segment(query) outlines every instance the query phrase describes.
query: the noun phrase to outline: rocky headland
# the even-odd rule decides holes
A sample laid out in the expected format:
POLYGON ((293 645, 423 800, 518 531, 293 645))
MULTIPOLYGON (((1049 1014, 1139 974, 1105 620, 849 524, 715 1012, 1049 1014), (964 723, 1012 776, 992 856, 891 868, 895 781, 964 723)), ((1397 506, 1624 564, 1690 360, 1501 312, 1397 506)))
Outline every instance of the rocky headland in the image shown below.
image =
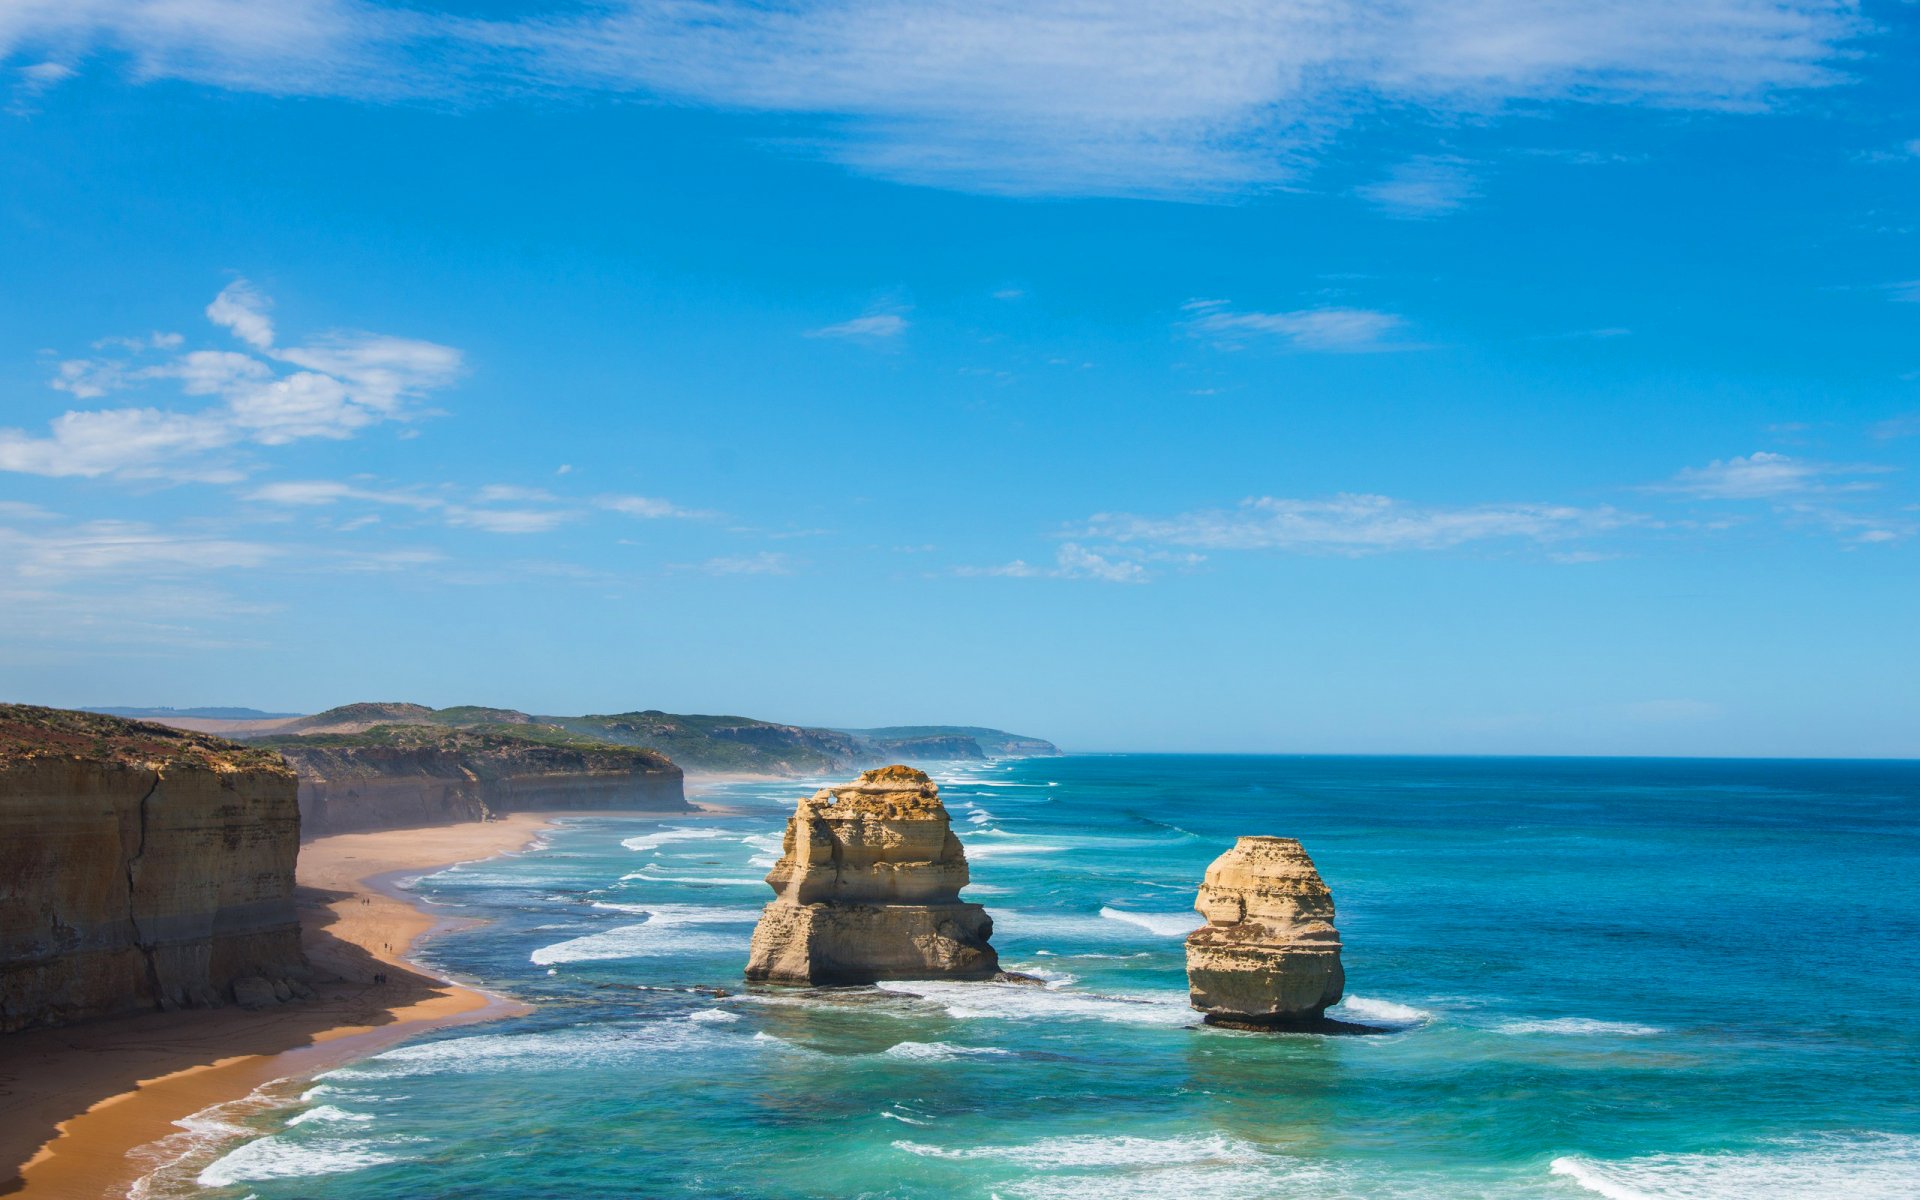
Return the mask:
POLYGON ((654 710, 579 716, 538 715, 500 707, 464 705, 438 709, 407 702, 358 702, 306 716, 290 717, 261 714, 259 719, 232 719, 239 709, 148 710, 158 722, 242 740, 328 734, 361 734, 383 726, 445 727, 550 739, 560 735, 658 751, 691 772, 767 775, 819 775, 897 762, 928 762, 1059 755, 1059 749, 1043 739, 977 726, 908 726, 861 730, 816 728, 730 715, 677 714, 654 710))
POLYGON ((300 827, 294 774, 276 754, 154 724, 33 706, 0 705, 0 1032, 139 1011, 240 1003, 254 1008, 308 993, 294 900, 294 874, 300 827))
POLYGON ((352 731, 268 738, 253 744, 282 754, 298 775, 298 798, 306 837, 486 820, 515 811, 689 811, 681 768, 654 750, 611 744, 518 722, 474 728, 409 723, 361 725, 352 731))
POLYGON ((1340 939, 1333 923, 1335 911, 1332 895, 1306 851, 1296 839, 1246 835, 1208 867, 1194 907, 1208 923, 1188 936, 1186 947, 1190 1000, 1210 1024, 1261 1030, 1316 1029, 1355 1029, 1324 1018, 1325 1010, 1340 1000, 1344 987, 1340 939))
POLYGON ((824 789, 800 801, 786 829, 782 856, 766 878, 777 898, 766 906, 752 939, 746 975, 749 981, 804 985, 863 984, 896 979, 987 979, 999 973, 998 957, 989 943, 993 923, 981 906, 958 899, 969 878, 966 857, 933 782, 921 771, 897 765, 865 772, 852 784, 824 789))

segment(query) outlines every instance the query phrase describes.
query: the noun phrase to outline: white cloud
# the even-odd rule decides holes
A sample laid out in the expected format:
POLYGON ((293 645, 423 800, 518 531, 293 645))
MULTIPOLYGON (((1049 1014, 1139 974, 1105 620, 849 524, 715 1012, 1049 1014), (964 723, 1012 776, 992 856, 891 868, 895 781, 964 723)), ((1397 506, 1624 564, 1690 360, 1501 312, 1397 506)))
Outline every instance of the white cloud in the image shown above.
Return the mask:
POLYGON ((477 500, 483 503, 514 502, 538 502, 551 503, 556 501, 556 497, 545 489, 514 485, 487 485, 479 489, 476 494, 477 500))
POLYGON ((1764 499, 1816 492, 1868 490, 1875 485, 1866 482, 1828 483, 1831 477, 1885 472, 1890 468, 1861 464, 1832 464, 1800 459, 1773 452, 1759 451, 1747 456, 1713 461, 1704 466, 1681 469, 1669 482, 1648 489, 1686 495, 1702 499, 1764 499))
POLYGON ((767 5, 738 0, 630 0, 491 20, 357 0, 93 0, 66 4, 43 0, 0 7, 0 53, 118 51, 141 79, 176 78, 273 94, 340 95, 385 99, 575 90, 629 93, 726 109, 821 116, 822 132, 795 142, 867 171, 903 180, 1018 193, 1203 195, 1285 180, 1354 120, 1388 108, 1480 117, 1550 101, 1692 109, 1762 110, 1786 91, 1838 83, 1849 41, 1873 29, 1848 0, 1469 0, 1272 0, 1195 0, 1175 6, 1143 0, 893 0, 767 5))
POLYGON ((461 506, 449 506, 446 510, 446 520, 451 525, 474 528, 485 532, 505 534, 523 534, 547 532, 576 517, 577 513, 565 510, 547 509, 478 509, 461 506))
POLYGON ((908 319, 898 314, 884 313, 867 315, 807 331, 806 336, 817 338, 888 339, 902 335, 909 327, 908 319))
POLYGON ((1457 209, 1478 196, 1479 192, 1470 164, 1462 159, 1440 156, 1423 156, 1395 166, 1383 179, 1356 189, 1358 194, 1376 207, 1395 217, 1415 219, 1437 216, 1457 209))
POLYGON ((1279 312, 1237 311, 1221 300, 1190 300, 1182 309, 1192 315, 1183 322, 1188 331, 1224 349, 1239 349, 1256 340, 1274 341, 1297 350, 1348 353, 1414 348, 1409 344, 1392 340, 1405 325, 1404 317, 1376 310, 1340 307, 1326 307, 1279 312))
POLYGON ((225 288, 206 308, 206 316, 214 323, 228 329, 241 340, 259 350, 268 350, 273 346, 275 333, 273 325, 267 313, 271 303, 244 280, 236 280, 225 288))
POLYGON ((1920 303, 1920 279, 1897 282, 1886 286, 1894 301, 1906 303, 1920 303))
POLYGON ((601 508, 628 516, 645 519, 705 517, 711 514, 698 510, 687 509, 662 499, 635 495, 604 495, 595 499, 594 503, 601 508))
POLYGON ((787 575, 793 572, 793 561, 788 555, 772 552, 761 552, 749 555, 715 557, 696 564, 678 564, 672 569, 719 576, 748 575, 787 575))
POLYGON ((1153 575, 1140 562, 1114 556, 1112 550, 1103 553, 1090 550, 1075 542, 1067 542, 1058 547, 1053 566, 1038 566, 1019 560, 993 567, 960 567, 954 573, 966 576, 984 576, 1087 580, 1111 583, 1146 583, 1153 575))
POLYGON ((1608 507, 1592 508, 1538 504, 1484 505, 1453 508, 1411 506, 1381 495, 1343 494, 1324 499, 1251 498, 1230 509, 1203 510, 1161 518, 1122 514, 1097 514, 1086 525, 1081 535, 1117 542, 1221 550, 1273 550, 1361 555, 1404 550, 1434 551, 1477 542, 1511 539, 1545 544, 1600 534, 1640 522, 1638 517, 1608 507))
POLYGON ((84 523, 41 534, 0 528, 0 559, 5 559, 7 574, 21 580, 62 580, 80 577, 121 576, 196 576, 207 572, 263 566, 282 552, 274 546, 234 539, 173 533, 135 522, 104 520, 84 523))
MULTIPOLYGON (((266 300, 243 280, 228 285, 206 309, 209 319, 238 337, 250 350, 197 350, 174 354, 158 364, 116 359, 70 360, 60 363, 50 386, 84 399, 170 382, 183 398, 213 398, 214 405, 185 413, 147 406, 69 412, 53 420, 43 437, 18 429, 0 429, 0 469, 41 475, 225 481, 244 475, 233 454, 214 456, 244 445, 275 446, 310 438, 342 439, 378 422, 407 419, 407 403, 454 381, 462 362, 460 351, 430 343, 369 333, 334 333, 304 345, 278 347, 266 300)), ((180 336, 158 333, 145 341, 122 339, 112 343, 141 353, 150 349, 178 351, 180 336)))
POLYGON ((444 502, 440 499, 411 492, 371 489, 340 482, 323 481, 288 481, 268 484, 249 490, 244 498, 254 501, 287 506, 323 506, 345 501, 359 501, 424 509, 443 507, 444 502))

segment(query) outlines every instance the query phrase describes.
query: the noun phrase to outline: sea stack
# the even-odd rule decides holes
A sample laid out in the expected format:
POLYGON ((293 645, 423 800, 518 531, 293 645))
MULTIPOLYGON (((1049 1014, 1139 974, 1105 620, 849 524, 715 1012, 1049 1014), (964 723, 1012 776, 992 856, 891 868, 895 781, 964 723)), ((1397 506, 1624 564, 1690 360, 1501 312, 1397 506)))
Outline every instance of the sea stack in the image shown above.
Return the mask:
POLYGON ((921 771, 897 765, 864 772, 853 784, 823 789, 800 802, 787 828, 782 856, 766 878, 778 897, 766 906, 752 939, 746 976, 749 981, 802 985, 850 985, 902 979, 985 979, 998 973, 997 955, 988 943, 993 923, 980 905, 959 900, 958 893, 969 881, 967 861, 933 782, 921 771))
POLYGON ((1208 867, 1194 907, 1208 922, 1187 938, 1187 966, 1191 1002, 1209 1024, 1264 1030, 1313 1028, 1324 1023, 1324 1010, 1340 1000, 1344 985, 1340 940, 1333 923, 1335 909, 1331 893, 1297 839, 1246 835, 1208 867))

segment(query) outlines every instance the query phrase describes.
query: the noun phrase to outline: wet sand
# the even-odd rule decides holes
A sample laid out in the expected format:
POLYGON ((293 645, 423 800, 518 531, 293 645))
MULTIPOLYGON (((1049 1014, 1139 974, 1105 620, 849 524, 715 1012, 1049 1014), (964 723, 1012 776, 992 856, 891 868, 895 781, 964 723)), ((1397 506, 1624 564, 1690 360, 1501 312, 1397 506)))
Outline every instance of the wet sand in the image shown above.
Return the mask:
POLYGON ((405 960, 411 947, 443 924, 392 887, 395 880, 523 848, 549 823, 545 815, 519 814, 494 822, 327 837, 302 845, 297 871, 303 941, 315 970, 316 999, 253 1013, 234 1008, 143 1015, 8 1036, 0 1051, 0 1193, 29 1200, 118 1200, 146 1168, 128 1153, 179 1131, 174 1122, 212 1105, 240 1098, 268 1081, 317 1072, 434 1028, 525 1012, 523 1005, 437 978, 405 960), (387 975, 385 985, 372 982, 376 971, 387 975))

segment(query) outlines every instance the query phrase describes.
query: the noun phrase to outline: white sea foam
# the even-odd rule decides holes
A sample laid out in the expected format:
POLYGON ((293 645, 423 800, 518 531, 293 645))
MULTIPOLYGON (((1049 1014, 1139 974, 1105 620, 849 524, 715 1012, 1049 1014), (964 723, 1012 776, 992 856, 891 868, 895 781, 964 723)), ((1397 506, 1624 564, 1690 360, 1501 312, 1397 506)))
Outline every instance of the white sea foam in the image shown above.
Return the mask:
POLYGON ((1767 1149, 1741 1152, 1652 1155, 1622 1160, 1598 1160, 1576 1155, 1553 1159, 1549 1170, 1608 1200, 1802 1200, 1807 1197, 1843 1196, 1851 1200, 1910 1200, 1920 1193, 1920 1138, 1887 1134, 1860 1134, 1783 1139, 1767 1149))
MULTIPOLYGON (((1018 842, 984 843, 976 842, 966 848, 966 854, 970 861, 990 860, 996 858, 1018 856, 1034 856, 1064 852, 1068 848, 1056 843, 1044 842, 1018 842)), ((991 830, 982 830, 978 833, 998 832, 991 830)))
POLYGON ((954 1061, 972 1058, 1005 1057, 1011 1055, 1010 1051, 993 1047, 972 1047, 943 1042, 922 1042, 906 1041, 891 1046, 883 1053, 891 1058, 920 1061, 954 1061))
POLYGON ((374 1079, 495 1072, 505 1070, 569 1070, 653 1059, 660 1055, 741 1043, 744 1039, 704 1023, 660 1020, 622 1026, 593 1025, 529 1032, 479 1034, 401 1045, 354 1064, 324 1073, 320 1079, 374 1079))
POLYGON ((1337 1019, 1365 1024, 1407 1027, 1425 1023, 1433 1018, 1433 1014, 1427 1010, 1387 1000, 1348 995, 1341 1003, 1328 1011, 1328 1015, 1337 1019))
POLYGON ((1122 995, 1090 993, 1017 984, 914 981, 878 984, 881 990, 909 994, 942 1008, 947 1015, 959 1019, 1037 1020, 1084 1019, 1139 1025, 1180 1026, 1197 1021, 1184 992, 1159 995, 1122 995))
POLYGON ((648 919, 641 924, 627 925, 541 947, 531 952, 530 961, 539 966, 588 961, 602 961, 692 953, 718 953, 746 949, 750 927, 759 917, 759 909, 672 904, 632 905, 601 903, 595 906, 645 914, 648 919), (734 925, 742 928, 723 932, 709 927, 734 925))
POLYGON ((765 887, 765 878, 754 876, 723 876, 671 875, 659 873, 664 869, 655 864, 649 864, 639 871, 622 876, 622 882, 636 881, 670 883, 765 887))
POLYGON ((633 851, 654 850, 665 844, 684 841, 710 839, 727 836, 726 831, 709 828, 672 827, 651 833, 624 839, 621 844, 627 849, 633 851))
POLYGON ((721 1009, 704 1009, 688 1014, 687 1020, 694 1022, 723 1024, 736 1022, 741 1019, 738 1014, 721 1009))
POLYGON ((392 1152, 392 1143, 367 1140, 298 1141, 274 1134, 242 1145, 202 1170, 195 1179, 203 1187, 225 1187, 244 1182, 340 1174, 401 1161, 403 1157, 392 1152))
POLYGON ((1536 1020, 1516 1020, 1503 1022, 1493 1027, 1495 1032, 1512 1035, 1541 1034, 1579 1036, 1612 1036, 1643 1037, 1663 1034, 1668 1030, 1651 1025, 1580 1018, 1559 1018, 1536 1020))
POLYGON ((373 1114, 353 1112, 336 1106, 323 1104, 301 1113, 288 1120, 286 1124, 291 1127, 309 1123, 365 1123, 377 1120, 373 1114))
POLYGON ((882 1111, 878 1115, 885 1119, 891 1119, 915 1126, 926 1126, 932 1122, 904 1115, 891 1111, 882 1111))
POLYGON ((1136 912, 1107 907, 1099 909, 1101 918, 1135 925, 1162 937, 1183 938, 1206 922, 1197 912, 1161 913, 1136 912))
POLYGON ((1208 1163, 1243 1165, 1256 1164, 1270 1157, 1249 1143, 1218 1133, 1159 1138, 1122 1135, 1045 1138, 1027 1145, 944 1148, 906 1141, 894 1141, 893 1147, 918 1156, 945 1159, 994 1159, 1032 1167, 1065 1169, 1163 1166, 1208 1163))

